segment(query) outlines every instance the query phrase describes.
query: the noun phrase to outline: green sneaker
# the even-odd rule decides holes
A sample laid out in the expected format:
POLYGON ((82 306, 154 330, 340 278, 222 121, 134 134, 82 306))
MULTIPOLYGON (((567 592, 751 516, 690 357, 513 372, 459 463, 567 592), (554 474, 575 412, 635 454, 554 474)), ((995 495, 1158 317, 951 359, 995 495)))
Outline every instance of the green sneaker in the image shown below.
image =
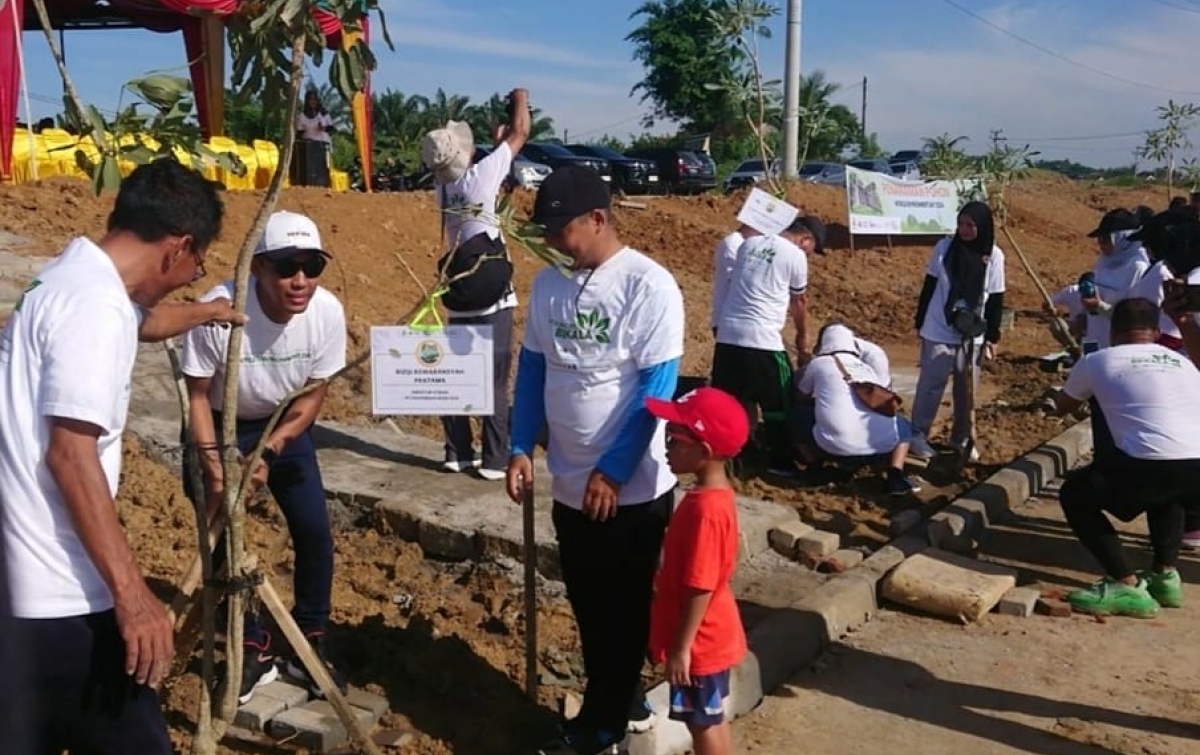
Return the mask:
POLYGON ((1145 582, 1149 593, 1159 605, 1165 608, 1182 608, 1183 599, 1181 579, 1178 570, 1171 569, 1163 572, 1148 571, 1139 575, 1145 582))
POLYGON ((1136 586, 1105 578, 1093 584, 1091 588, 1070 593, 1066 599, 1074 610, 1083 613, 1101 615, 1121 615, 1140 618, 1152 618, 1156 616, 1160 605, 1149 593, 1146 581, 1140 579, 1136 586))

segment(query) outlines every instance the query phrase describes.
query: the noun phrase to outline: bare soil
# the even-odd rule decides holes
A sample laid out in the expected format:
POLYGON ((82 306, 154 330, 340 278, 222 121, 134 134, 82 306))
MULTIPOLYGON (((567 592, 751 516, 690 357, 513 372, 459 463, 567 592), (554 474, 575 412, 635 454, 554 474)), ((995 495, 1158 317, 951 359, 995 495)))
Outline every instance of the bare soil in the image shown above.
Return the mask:
MULTIPOLYGON (((424 560, 418 547, 389 536, 359 512, 348 512, 338 536, 332 653, 354 684, 374 687, 389 696, 394 711, 383 724, 415 728, 419 737, 407 750, 416 753, 505 753, 545 732, 562 693, 577 683, 579 664, 572 621, 562 598, 547 598, 539 622, 545 683, 538 708, 526 703, 520 689, 522 649, 519 588, 505 568, 486 565, 453 567, 424 560)), ((1036 357, 1055 348, 1039 312, 1040 298, 1007 239, 999 238, 1007 254, 1008 303, 1016 312, 1015 328, 1005 335, 1001 356, 985 377, 987 403, 978 410, 983 462, 958 481, 938 464, 925 473, 931 484, 920 503, 894 503, 885 496, 879 481, 862 475, 848 483, 817 490, 799 490, 748 474, 743 492, 796 507, 808 519, 863 546, 883 542, 894 508, 935 505, 1061 430, 1059 421, 1044 418, 1033 405, 1054 378, 1036 370, 1036 357)), ((365 349, 370 325, 393 323, 421 299, 423 284, 432 280, 439 235, 432 197, 427 193, 364 195, 300 188, 285 190, 280 205, 315 218, 336 261, 322 282, 346 303, 353 353, 365 349)), ((817 324, 837 317, 888 349, 896 366, 915 365, 914 308, 932 238, 858 238, 851 254, 844 226, 844 193, 824 186, 793 189, 790 200, 831 221, 829 254, 811 259, 811 307, 817 324)), ((649 198, 646 210, 619 208, 614 213, 623 238, 671 268, 684 291, 688 318, 685 375, 707 375, 712 347, 708 318, 712 248, 733 225, 741 197, 649 198)), ((1016 237, 1048 288, 1055 290, 1092 265, 1093 246, 1085 236, 1106 208, 1163 201, 1145 192, 1088 187, 1041 176, 1011 190, 1011 224, 1016 237)), ((167 596, 194 554, 194 518, 175 477, 129 443, 120 494, 121 511, 142 564, 167 596)), ((34 241, 20 253, 54 255, 74 235, 100 236, 111 200, 93 197, 84 181, 53 179, 33 185, 0 187, 0 229, 34 241)), ((227 193, 225 234, 209 253, 210 278, 182 295, 192 298, 229 273, 262 196, 257 192, 227 193)), ((290 551, 283 522, 271 504, 254 506, 249 543, 282 590, 290 586, 290 551)), ((332 389, 326 417, 369 424, 368 373, 359 369, 332 389)), ((197 677, 190 673, 176 682, 167 697, 177 744, 184 746, 194 718, 197 677)), ((518 292, 527 292, 540 263, 519 251, 515 255, 518 292)), ((402 420, 404 429, 437 436, 433 422, 402 420)), ((519 193, 518 206, 528 209, 532 196, 519 193)))

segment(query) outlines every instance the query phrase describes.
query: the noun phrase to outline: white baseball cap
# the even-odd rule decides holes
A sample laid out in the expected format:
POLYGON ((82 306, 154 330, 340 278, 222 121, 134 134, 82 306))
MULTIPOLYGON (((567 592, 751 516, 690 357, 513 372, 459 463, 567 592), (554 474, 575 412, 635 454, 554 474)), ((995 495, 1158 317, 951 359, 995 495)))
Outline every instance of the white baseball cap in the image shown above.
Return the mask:
POLYGON ((436 182, 440 184, 450 183, 462 177, 470 167, 474 149, 474 140, 470 125, 464 122, 451 120, 447 122, 445 127, 429 131, 422 143, 422 158, 424 163, 434 174, 436 182))
POLYGON ((323 248, 319 232, 315 223, 308 216, 288 211, 278 211, 269 216, 264 233, 255 250, 254 255, 266 255, 272 258, 280 258, 304 251, 315 251, 327 257, 331 256, 323 248))

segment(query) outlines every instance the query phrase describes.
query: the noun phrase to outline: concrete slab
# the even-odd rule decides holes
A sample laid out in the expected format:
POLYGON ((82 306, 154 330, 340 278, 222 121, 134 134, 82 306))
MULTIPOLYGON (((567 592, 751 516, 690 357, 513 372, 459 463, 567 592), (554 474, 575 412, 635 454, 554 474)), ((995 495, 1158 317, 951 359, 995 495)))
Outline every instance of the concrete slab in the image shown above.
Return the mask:
POLYGON ((936 615, 957 620, 963 623, 973 623, 990 611, 1017 582, 1015 570, 933 549, 929 549, 908 559, 884 578, 881 584, 881 595, 890 601, 936 615))

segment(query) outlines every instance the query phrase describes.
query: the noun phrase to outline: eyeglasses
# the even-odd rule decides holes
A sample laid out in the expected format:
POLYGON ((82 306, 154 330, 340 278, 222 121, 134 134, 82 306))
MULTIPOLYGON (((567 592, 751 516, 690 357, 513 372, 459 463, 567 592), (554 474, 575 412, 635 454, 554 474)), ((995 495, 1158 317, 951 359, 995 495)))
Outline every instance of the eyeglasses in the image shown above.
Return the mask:
POLYGON ((326 266, 328 260, 322 255, 315 255, 302 258, 289 257, 273 260, 270 264, 274 272, 282 279, 289 279, 295 277, 301 270, 307 278, 314 279, 319 278, 326 266))
POLYGON ((668 430, 666 434, 666 442, 668 446, 679 445, 702 445, 702 441, 689 432, 681 430, 668 430))

